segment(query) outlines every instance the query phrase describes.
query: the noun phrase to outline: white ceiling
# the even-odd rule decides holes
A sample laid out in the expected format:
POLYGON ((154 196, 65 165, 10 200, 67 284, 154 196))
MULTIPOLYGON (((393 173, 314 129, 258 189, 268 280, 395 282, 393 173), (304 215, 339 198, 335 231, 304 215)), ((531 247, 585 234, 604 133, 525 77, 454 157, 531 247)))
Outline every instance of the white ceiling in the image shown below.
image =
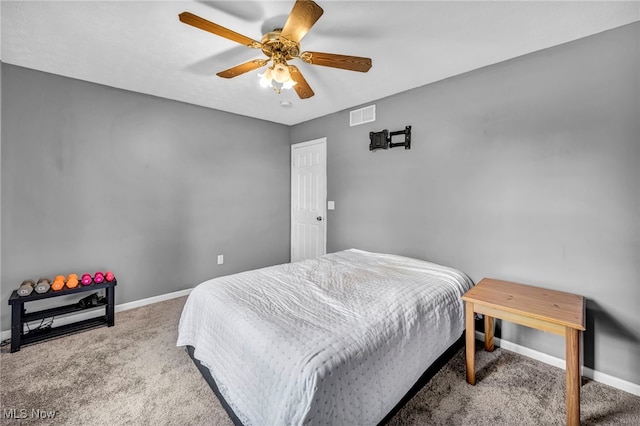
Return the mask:
POLYGON ((229 80, 217 77, 215 73, 255 58, 264 57, 261 52, 181 23, 176 16, 185 10, 259 41, 265 32, 284 25, 294 1, 3 1, 1 5, 1 45, 0 58, 3 62, 79 79, 289 125, 295 124, 489 65, 640 20, 640 1, 348 1, 316 0, 325 13, 300 43, 303 50, 371 57, 373 68, 367 74, 306 64, 299 60, 293 60, 316 94, 310 99, 300 100, 292 89, 279 95, 258 85, 257 70, 229 80), (281 107, 280 101, 291 101, 289 108, 281 107))

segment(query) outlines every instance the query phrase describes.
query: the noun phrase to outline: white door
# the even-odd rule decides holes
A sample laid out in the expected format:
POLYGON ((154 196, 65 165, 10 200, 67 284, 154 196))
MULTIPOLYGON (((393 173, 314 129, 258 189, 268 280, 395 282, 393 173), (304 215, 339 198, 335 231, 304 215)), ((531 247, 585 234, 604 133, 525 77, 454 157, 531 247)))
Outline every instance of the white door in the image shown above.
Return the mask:
POLYGON ((326 137, 315 140, 291 145, 291 262, 320 256, 326 254, 326 137))

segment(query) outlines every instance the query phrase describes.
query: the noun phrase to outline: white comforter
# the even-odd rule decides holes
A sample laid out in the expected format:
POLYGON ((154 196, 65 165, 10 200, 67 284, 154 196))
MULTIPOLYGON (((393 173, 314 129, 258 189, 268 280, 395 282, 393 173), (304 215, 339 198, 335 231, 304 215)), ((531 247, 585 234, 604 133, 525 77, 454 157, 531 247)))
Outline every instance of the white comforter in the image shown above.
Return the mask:
POLYGON ((209 280, 196 287, 189 296, 181 316, 177 346, 190 345, 195 348, 194 356, 209 369, 227 403, 246 426, 331 424, 338 425, 375 425, 395 406, 433 361, 460 336, 464 328, 464 309, 460 297, 473 285, 468 277, 459 271, 427 262, 393 255, 376 254, 352 249, 304 261, 265 268, 209 280))

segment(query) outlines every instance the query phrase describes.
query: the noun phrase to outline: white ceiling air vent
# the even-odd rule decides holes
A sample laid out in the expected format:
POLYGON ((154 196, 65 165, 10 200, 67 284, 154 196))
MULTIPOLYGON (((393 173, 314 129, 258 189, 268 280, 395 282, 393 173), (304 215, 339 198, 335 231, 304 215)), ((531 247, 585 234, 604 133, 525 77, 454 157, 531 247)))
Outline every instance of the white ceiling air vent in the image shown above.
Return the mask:
POLYGON ((375 121, 376 117, 376 106, 375 104, 360 109, 354 110, 350 112, 350 126, 354 126, 366 123, 375 121))

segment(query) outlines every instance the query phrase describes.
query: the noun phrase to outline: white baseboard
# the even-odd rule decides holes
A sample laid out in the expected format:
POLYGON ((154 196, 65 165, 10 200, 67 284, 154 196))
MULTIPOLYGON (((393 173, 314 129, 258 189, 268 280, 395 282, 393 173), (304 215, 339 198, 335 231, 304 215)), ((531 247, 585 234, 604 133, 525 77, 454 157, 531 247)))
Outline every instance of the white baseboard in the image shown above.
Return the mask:
POLYGON ((174 292, 143 299, 136 301, 130 302, 115 306, 115 312, 125 311, 131 309, 139 307, 172 299, 189 295, 193 288, 183 290, 174 292))
MULTIPOLYGON (((511 342, 498 338, 494 338, 495 345, 509 351, 520 354, 564 370, 566 366, 565 360, 511 342)), ((581 366, 583 376, 595 381, 608 385, 635 395, 640 396, 640 385, 597 371, 587 367, 581 366)), ((475 331, 476 339, 484 342, 484 332, 475 331)))
MULTIPOLYGON (((139 300, 118 305, 114 307, 115 312, 120 312, 176 298, 189 295, 192 289, 183 290, 156 296, 139 300)), ((81 313, 57 317, 53 321, 52 326, 56 327, 71 323, 104 315, 104 308, 100 308, 81 313)), ((0 333, 0 340, 3 341, 11 337, 11 330, 5 330, 0 333)), ((35 327, 41 322, 39 320, 29 324, 29 326, 35 327)))

